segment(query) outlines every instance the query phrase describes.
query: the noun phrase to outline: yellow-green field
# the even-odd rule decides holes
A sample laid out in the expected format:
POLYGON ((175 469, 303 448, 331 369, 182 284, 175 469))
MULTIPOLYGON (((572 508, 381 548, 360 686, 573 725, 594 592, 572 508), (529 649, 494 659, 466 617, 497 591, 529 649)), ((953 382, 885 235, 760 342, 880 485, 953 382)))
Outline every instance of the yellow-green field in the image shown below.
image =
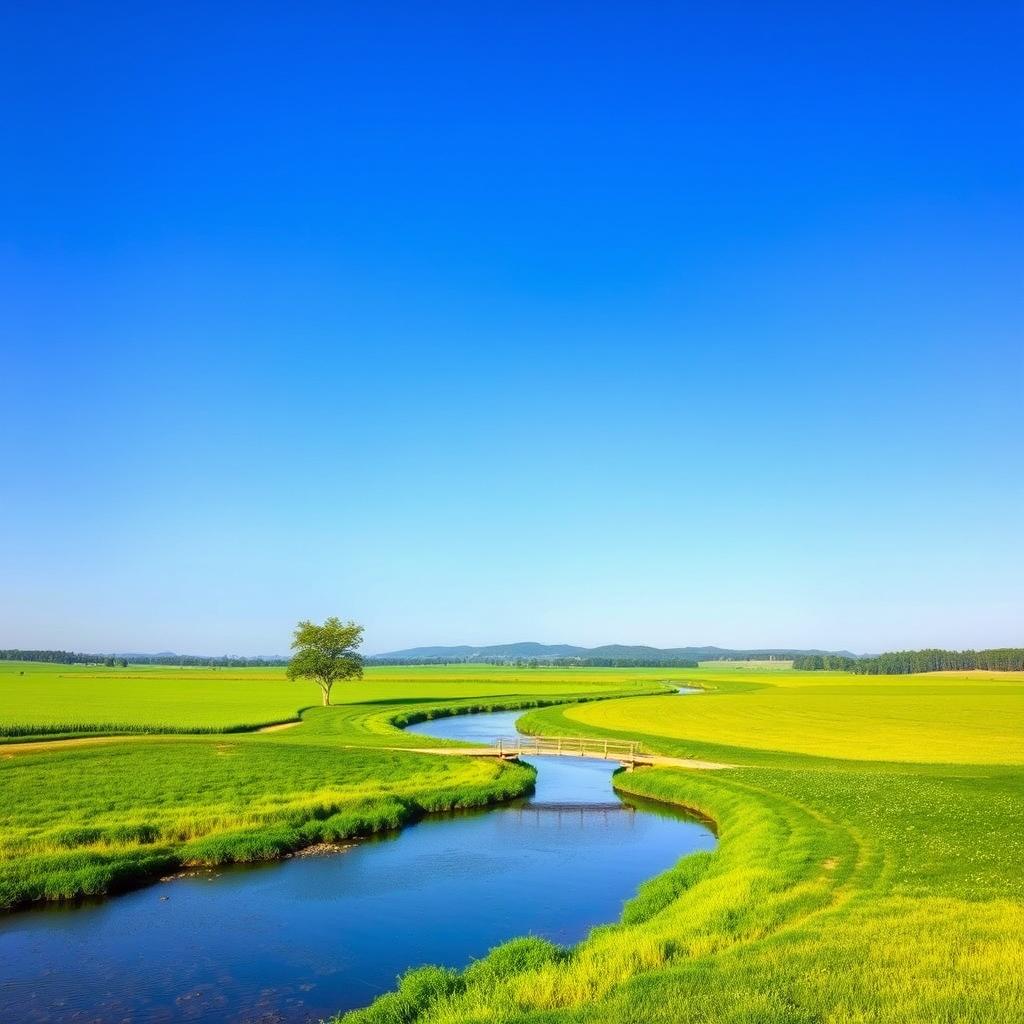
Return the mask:
POLYGON ((585 725, 633 731, 666 739, 695 741, 693 749, 707 755, 713 747, 724 759, 748 760, 754 750, 776 751, 855 760, 887 760, 931 763, 1016 764, 1024 762, 1024 673, 984 673, 905 676, 855 676, 841 673, 776 671, 769 679, 757 678, 758 689, 741 689, 753 677, 725 671, 703 669, 696 675, 702 686, 718 688, 713 698, 679 702, 670 697, 618 701, 613 705, 582 706, 566 711, 566 719, 585 725))

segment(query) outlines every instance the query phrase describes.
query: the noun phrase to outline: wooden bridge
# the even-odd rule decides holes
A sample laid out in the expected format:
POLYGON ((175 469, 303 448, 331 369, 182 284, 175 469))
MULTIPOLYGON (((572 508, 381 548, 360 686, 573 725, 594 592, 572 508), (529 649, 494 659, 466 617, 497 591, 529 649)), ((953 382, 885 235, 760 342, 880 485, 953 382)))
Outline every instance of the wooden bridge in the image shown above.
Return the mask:
POLYGON ((512 760, 520 757, 541 756, 554 756, 592 758, 616 761, 628 770, 641 766, 664 766, 706 770, 715 770, 736 767, 730 764, 646 753, 638 741, 580 737, 534 736, 521 735, 496 738, 489 746, 470 746, 396 747, 378 748, 445 756, 459 756, 493 758, 512 760))
POLYGON ((493 744, 494 753, 502 759, 512 759, 524 756, 564 756, 613 760, 630 769, 639 764, 653 764, 654 760, 642 752, 640 744, 635 741, 579 737, 533 736, 518 735, 513 737, 498 737, 493 744))

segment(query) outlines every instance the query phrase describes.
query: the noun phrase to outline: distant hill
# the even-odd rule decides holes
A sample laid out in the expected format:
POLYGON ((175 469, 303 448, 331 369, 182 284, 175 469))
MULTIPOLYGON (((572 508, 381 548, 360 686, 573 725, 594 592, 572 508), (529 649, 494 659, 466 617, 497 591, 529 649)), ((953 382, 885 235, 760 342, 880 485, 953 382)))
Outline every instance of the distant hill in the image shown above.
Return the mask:
POLYGON ((421 658, 437 659, 444 658, 460 658, 470 660, 485 660, 489 658, 540 658, 581 656, 587 652, 586 648, 569 645, 548 645, 531 642, 524 642, 499 645, 479 646, 460 645, 456 646, 431 646, 419 647, 371 656, 375 658, 400 658, 404 659, 421 658))
POLYGON ((524 660, 551 662, 571 660, 641 662, 652 664, 707 660, 788 660, 800 657, 834 655, 855 658, 850 652, 788 649, 760 649, 752 650, 730 649, 713 646, 694 646, 663 649, 644 645, 606 645, 590 648, 565 644, 542 644, 534 641, 508 644, 479 646, 466 645, 450 646, 425 646, 384 653, 368 657, 367 661, 412 663, 469 662, 491 663, 524 660))

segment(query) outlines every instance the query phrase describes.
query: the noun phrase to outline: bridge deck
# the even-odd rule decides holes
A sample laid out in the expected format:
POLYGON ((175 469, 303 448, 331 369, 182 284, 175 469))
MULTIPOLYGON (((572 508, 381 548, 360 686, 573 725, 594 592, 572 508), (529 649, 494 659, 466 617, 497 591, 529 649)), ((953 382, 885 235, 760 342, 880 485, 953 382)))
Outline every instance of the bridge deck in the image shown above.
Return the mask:
POLYGON ((510 737, 498 737, 494 743, 498 756, 570 756, 596 758, 634 763, 640 754, 640 743, 635 741, 582 737, 530 736, 519 735, 510 737))

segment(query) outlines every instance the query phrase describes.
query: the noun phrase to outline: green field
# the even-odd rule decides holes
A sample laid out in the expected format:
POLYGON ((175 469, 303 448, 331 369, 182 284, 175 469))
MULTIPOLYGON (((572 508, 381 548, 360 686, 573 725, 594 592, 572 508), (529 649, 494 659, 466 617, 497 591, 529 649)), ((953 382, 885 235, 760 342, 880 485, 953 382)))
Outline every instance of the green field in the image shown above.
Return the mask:
MULTIPOLYGON (((0 661, 0 737, 15 738, 69 733, 84 734, 237 731, 273 723, 297 720, 302 710, 320 705, 320 693, 314 685, 286 681, 283 668, 206 669, 132 666, 126 669, 0 661)), ((658 669, 624 670, 529 669, 499 666, 456 665, 441 667, 371 667, 357 684, 344 684, 333 696, 335 703, 370 704, 398 700, 407 704, 509 698, 511 706, 519 706, 523 695, 542 700, 564 699, 575 694, 648 690, 686 670, 658 669)))
POLYGON ((0 909, 34 901, 112 892, 182 866, 268 859, 298 848, 393 828, 425 812, 478 805, 515 796, 532 787, 533 771, 525 766, 401 752, 380 748, 445 744, 399 732, 396 725, 446 712, 511 707, 664 689, 654 678, 631 678, 625 673, 536 672, 458 667, 450 671, 370 669, 364 682, 335 689, 336 707, 321 709, 315 685, 287 682, 282 669, 195 670, 157 668, 108 669, 0 662, 0 772, 0 909), (279 731, 247 734, 231 730, 300 718, 300 726, 279 731))
POLYGON ((438 742, 402 735, 394 723, 477 708, 530 707, 521 722, 531 732, 639 739, 652 751, 724 761, 736 767, 716 773, 657 767, 617 775, 619 789, 696 809, 717 821, 720 844, 647 883, 622 915, 570 950, 529 938, 501 947, 462 973, 430 968, 410 972, 397 991, 350 1018, 357 1022, 663 1022, 667 1024, 987 1024, 1024 1018, 1024 674, 980 673, 887 677, 719 666, 677 670, 523 669, 468 666, 371 669, 365 681, 335 690, 339 707, 317 709, 315 687, 287 683, 279 670, 88 669, 0 663, 0 725, 10 737, 0 748, 0 900, 5 904, 117 889, 184 864, 268 858, 302 845, 394 827, 422 812, 506 798, 532 784, 528 768, 384 749, 438 742), (269 734, 222 731, 295 718, 302 707, 302 725, 269 734), (666 680, 705 687, 696 696, 663 695, 666 680), (80 737, 37 745, 48 732, 80 737), (113 730, 154 735, 88 736, 113 730), (161 735, 166 729, 223 732, 161 735))

